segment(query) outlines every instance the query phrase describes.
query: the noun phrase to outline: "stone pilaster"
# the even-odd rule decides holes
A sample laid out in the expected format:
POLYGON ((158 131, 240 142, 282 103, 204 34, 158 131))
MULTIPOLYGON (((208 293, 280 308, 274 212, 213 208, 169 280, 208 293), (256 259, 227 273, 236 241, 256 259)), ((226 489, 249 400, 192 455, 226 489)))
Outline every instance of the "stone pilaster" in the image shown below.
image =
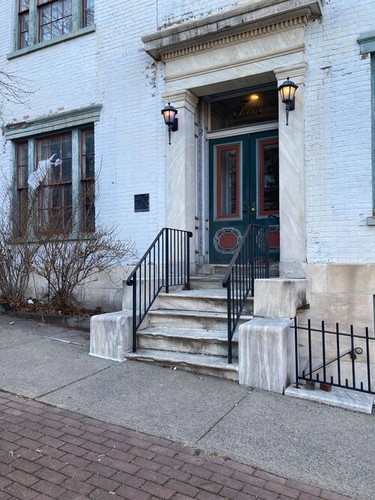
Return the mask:
POLYGON ((192 231, 194 232, 196 209, 196 151, 195 116, 198 99, 191 91, 187 90, 173 94, 165 94, 164 97, 165 102, 170 102, 178 111, 178 131, 172 133, 171 144, 167 146, 167 223, 168 227, 192 231))
POLYGON ((304 84, 306 68, 306 64, 300 64, 294 67, 275 70, 275 74, 280 86, 288 77, 299 86, 296 93, 295 104, 295 110, 289 113, 289 126, 286 125, 285 105, 279 99, 279 130, 280 200, 280 276, 287 278, 305 278, 306 250, 306 234, 305 230, 306 224, 305 191, 305 143, 304 112, 304 84))

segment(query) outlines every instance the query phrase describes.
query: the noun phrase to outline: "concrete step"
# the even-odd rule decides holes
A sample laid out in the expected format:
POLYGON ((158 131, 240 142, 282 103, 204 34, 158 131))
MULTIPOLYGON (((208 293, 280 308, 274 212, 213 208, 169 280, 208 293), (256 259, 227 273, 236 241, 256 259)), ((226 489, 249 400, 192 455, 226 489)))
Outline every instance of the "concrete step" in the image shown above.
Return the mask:
POLYGON ((228 269, 228 265, 226 264, 205 264, 201 265, 197 265, 197 274, 200 275, 220 275, 221 279, 222 279, 228 269))
MULTIPOLYGON (((225 331, 227 328, 227 317, 226 313, 218 312, 196 311, 179 310, 158 309, 152 310, 148 313, 149 326, 183 328, 209 330, 214 330, 225 331)), ((242 315, 239 323, 243 323, 252 319, 252 315, 242 315)))
POLYGON ((197 275, 191 276, 190 281, 190 285, 192 289, 215 289, 226 290, 222 286, 223 275, 216 275, 218 274, 213 275, 207 274, 209 275, 197 275))
MULTIPOLYGON (((182 291, 178 291, 167 293, 160 293, 158 297, 158 309, 166 309, 189 310, 198 311, 221 312, 226 313, 227 309, 227 293, 226 289, 194 289, 196 290, 182 291)), ((253 311, 253 299, 249 298, 246 303, 244 310, 244 314, 252 315, 253 311)))
POLYGON ((227 358, 214 356, 209 356, 201 354, 187 354, 185 353, 157 350, 138 349, 136 353, 126 353, 126 359, 154 363, 159 365, 206 375, 210 375, 236 381, 238 378, 238 366, 237 362, 230 364, 227 363, 227 358))
MULTIPOLYGON (((137 344, 140 349, 150 349, 181 352, 195 354, 201 354, 213 356, 227 356, 228 348, 226 331, 218 331, 197 329, 195 330, 179 328, 155 327, 140 330, 137 335, 138 342, 137 344)), ((238 353, 238 334, 236 332, 232 340, 233 355, 237 357, 238 353)))

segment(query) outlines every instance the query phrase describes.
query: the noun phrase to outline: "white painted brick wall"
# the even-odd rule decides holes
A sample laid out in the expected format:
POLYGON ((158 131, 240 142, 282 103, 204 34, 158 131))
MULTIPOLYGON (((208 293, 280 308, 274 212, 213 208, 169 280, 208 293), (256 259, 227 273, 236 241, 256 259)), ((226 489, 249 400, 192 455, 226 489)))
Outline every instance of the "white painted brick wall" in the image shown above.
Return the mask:
POLYGON ((374 262, 375 228, 366 226, 366 218, 372 214, 371 114, 370 59, 361 59, 357 38, 361 33, 375 29, 375 0, 369 0, 327 0, 324 7, 323 22, 317 21, 308 25, 306 41, 306 60, 308 64, 305 92, 306 169, 307 231, 307 253, 309 262, 324 262, 351 263, 374 262))

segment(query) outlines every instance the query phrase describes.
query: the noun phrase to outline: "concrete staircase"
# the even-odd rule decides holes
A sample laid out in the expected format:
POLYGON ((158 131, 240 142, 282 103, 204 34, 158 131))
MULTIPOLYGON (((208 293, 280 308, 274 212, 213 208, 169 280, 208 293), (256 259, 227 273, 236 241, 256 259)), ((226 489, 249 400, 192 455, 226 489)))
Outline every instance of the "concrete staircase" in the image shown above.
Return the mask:
MULTIPOLYGON (((140 361, 156 363, 160 365, 233 380, 237 380, 237 370, 238 334, 235 333, 232 344, 234 357, 232 365, 227 363, 227 313, 226 291, 221 285, 223 276, 220 268, 210 268, 211 274, 201 274, 191 278, 191 284, 192 290, 173 290, 169 294, 163 293, 159 295, 156 308, 150 311, 144 323, 144 328, 138 331, 138 344, 136 353, 127 353, 126 358, 140 361)), ((242 317, 240 321, 245 322, 252 318, 252 299, 249 299, 242 317)))

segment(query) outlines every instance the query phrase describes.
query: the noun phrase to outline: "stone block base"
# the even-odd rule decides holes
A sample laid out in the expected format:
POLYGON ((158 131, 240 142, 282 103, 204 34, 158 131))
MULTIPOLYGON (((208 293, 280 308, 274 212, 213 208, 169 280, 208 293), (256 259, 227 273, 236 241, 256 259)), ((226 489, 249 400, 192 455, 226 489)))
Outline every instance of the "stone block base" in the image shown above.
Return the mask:
POLYGON ((308 301, 307 298, 307 280, 303 279, 294 279, 273 278, 269 279, 263 279, 255 280, 254 297, 254 316, 269 317, 291 318, 295 316, 298 308, 306 305, 308 301))
POLYGON ((129 352, 132 348, 132 310, 122 310, 122 311, 98 315, 91 318, 90 325, 90 355, 117 361, 124 361, 124 353, 129 352))
POLYGON ((239 327, 239 361, 238 365, 239 373, 239 383, 251 387, 279 393, 283 393, 289 382, 290 377, 289 374, 290 368, 289 357, 294 355, 290 348, 290 341, 292 333, 290 327, 292 323, 289 319, 277 318, 255 318, 239 327))

